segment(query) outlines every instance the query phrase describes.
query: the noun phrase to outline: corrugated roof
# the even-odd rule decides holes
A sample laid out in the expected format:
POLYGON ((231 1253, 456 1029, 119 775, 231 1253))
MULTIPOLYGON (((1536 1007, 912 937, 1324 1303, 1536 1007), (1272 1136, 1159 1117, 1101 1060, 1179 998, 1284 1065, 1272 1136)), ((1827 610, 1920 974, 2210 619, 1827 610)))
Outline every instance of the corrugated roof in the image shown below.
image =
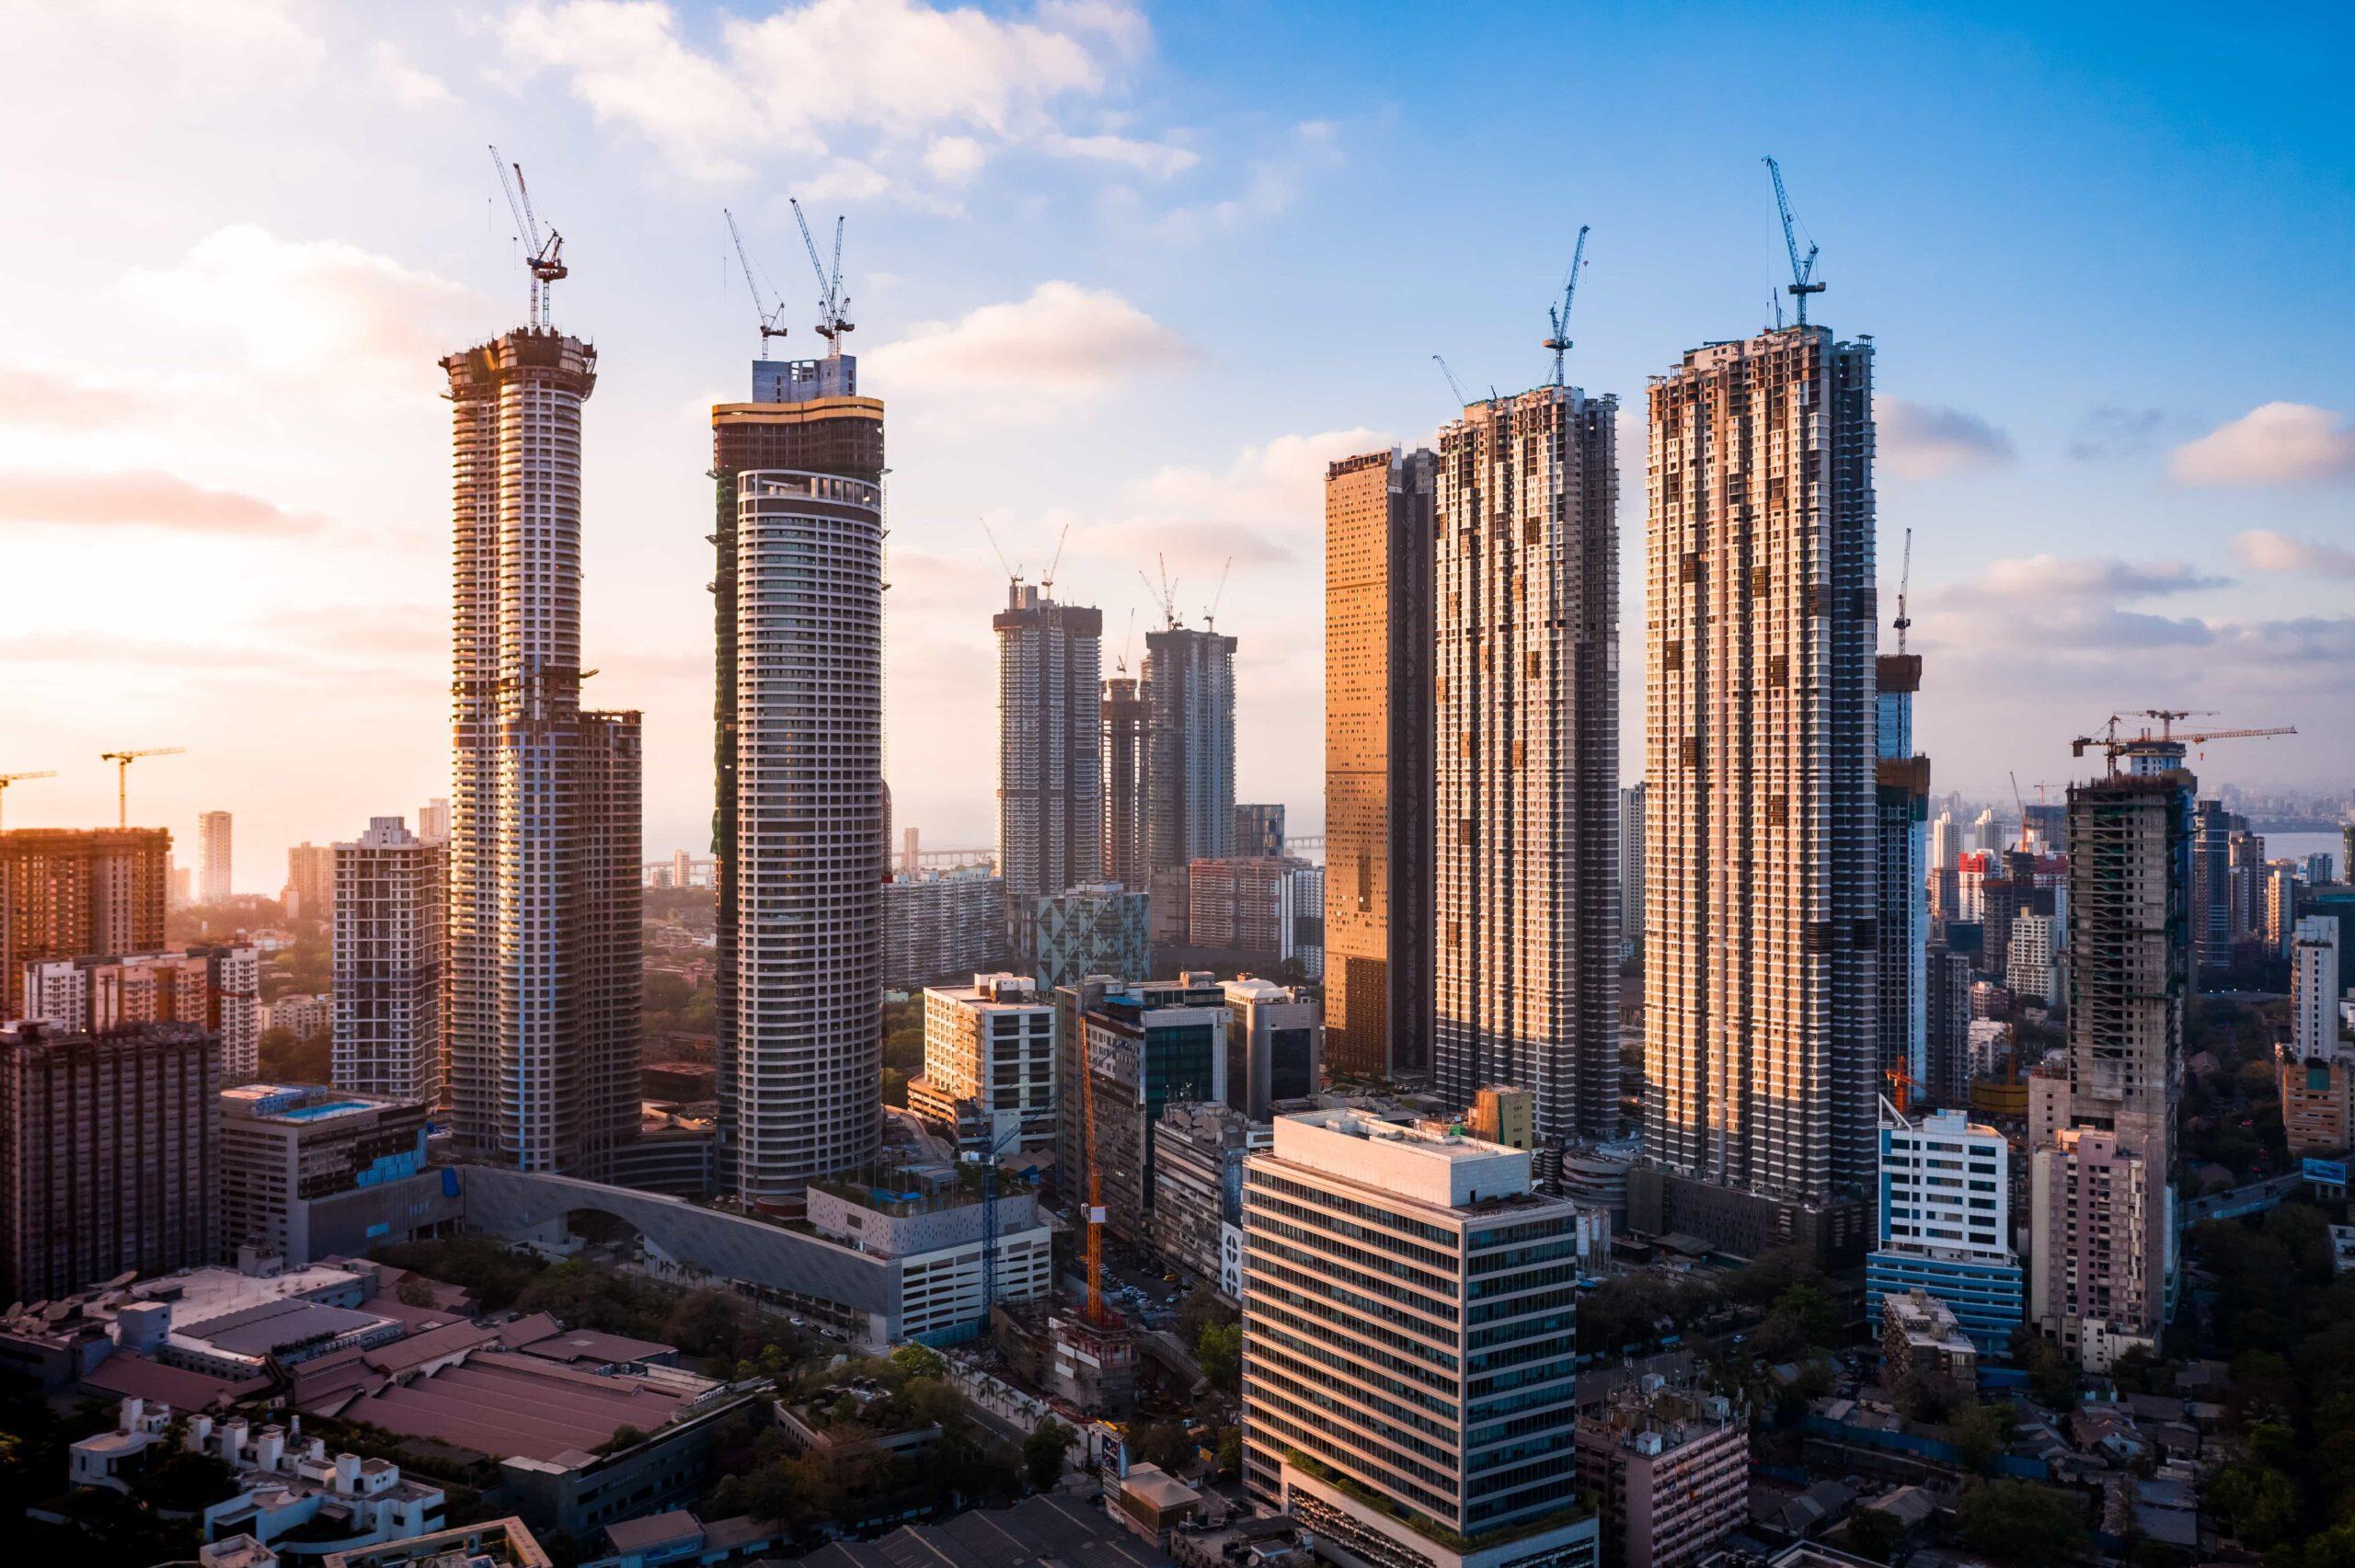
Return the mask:
POLYGON ((134 1398, 168 1403, 178 1411, 201 1411, 231 1403, 270 1387, 268 1378, 234 1381, 118 1352, 101 1362, 81 1379, 82 1387, 121 1398, 134 1398))
POLYGON ((687 1402, 642 1379, 597 1377, 537 1359, 500 1351, 477 1350, 464 1361, 356 1399, 343 1413, 346 1419, 367 1422, 393 1432, 441 1440, 490 1457, 524 1457, 548 1461, 603 1446, 625 1425, 650 1434, 668 1424, 687 1402))

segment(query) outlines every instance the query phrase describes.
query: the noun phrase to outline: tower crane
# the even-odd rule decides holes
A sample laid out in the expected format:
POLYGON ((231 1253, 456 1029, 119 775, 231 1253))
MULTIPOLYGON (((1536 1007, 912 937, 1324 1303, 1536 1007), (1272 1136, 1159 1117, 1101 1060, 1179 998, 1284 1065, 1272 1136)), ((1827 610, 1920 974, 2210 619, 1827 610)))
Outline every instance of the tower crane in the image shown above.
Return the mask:
POLYGON ((984 1151, 968 1152, 964 1157, 967 1162, 980 1163, 982 1192, 983 1246, 982 1251, 982 1316, 985 1332, 996 1294, 998 1219, 998 1156, 1021 1136, 1018 1127, 995 1139, 984 1151))
POLYGON ((6 787, 13 783, 55 777, 54 770, 0 773, 0 801, 4 801, 6 787))
POLYGON ((562 258, 563 237, 553 226, 543 236, 520 164, 507 162, 494 144, 488 150, 518 230, 518 239, 530 246, 526 266, 532 279, 530 326, 536 331, 549 328, 549 307, 552 283, 569 275, 562 258))
POLYGON ((1223 565, 1221 578, 1205 611, 1205 627, 1212 631, 1215 630, 1215 616, 1231 569, 1233 558, 1231 555, 1223 565))
POLYGON ((1019 583, 1022 579, 1021 570, 1006 557, 985 518, 980 521, 983 531, 1006 574, 1010 585, 1019 583))
POLYGON ((142 758, 185 753, 183 746, 143 749, 128 749, 102 753, 102 761, 114 762, 118 768, 119 827, 127 829, 127 770, 132 761, 142 758))
POLYGON ((1898 651, 1901 657, 1905 654, 1908 631, 1912 624, 1908 607, 1912 537, 1913 530, 1908 526, 1904 535, 1900 592, 1898 596, 1898 612, 1893 624, 1898 639, 1898 651))
POLYGON ((2116 775, 2120 757, 2134 759, 2133 773, 2155 772, 2180 766, 2188 748, 2224 738, 2257 738, 2296 735, 2295 727, 2234 727, 2179 733, 2173 729, 2175 720, 2210 712, 2201 710, 2145 710, 2139 715, 2112 715, 2105 721, 2101 733, 2076 737, 2071 742, 2072 756, 2082 757, 2089 750, 2100 750, 2107 759, 2108 773, 2116 775), (2154 735, 2146 723, 2136 735, 2121 738, 2119 727, 2129 722, 2131 715, 2159 720, 2159 733, 2154 735))
POLYGON ((1163 612, 1166 629, 1175 629, 1181 624, 1177 614, 1176 581, 1167 575, 1165 556, 1156 554, 1156 562, 1160 576, 1159 587, 1140 569, 1139 576, 1163 612))
POLYGON ((773 305, 764 295, 764 279, 756 271, 731 211, 722 209, 741 266, 754 301, 761 341, 761 359, 767 360, 769 341, 774 338, 786 338, 789 331, 782 323, 784 305, 773 286, 766 287, 768 296, 776 300, 773 305))
POLYGON ((1803 258, 1797 245, 1795 223, 1788 202, 1782 175, 1776 158, 1767 155, 1763 159, 1770 171, 1793 278, 1786 290, 1796 300, 1796 325, 1807 324, 1807 299, 1809 294, 1822 292, 1827 285, 1812 279, 1819 248, 1811 240, 1803 258))
POLYGON ((1068 538, 1070 524, 1066 521, 1060 534, 1056 547, 1046 572, 1041 579, 1042 593, 1051 598, 1061 556, 1068 538))
POLYGON ((1549 306, 1550 337, 1540 345, 1553 354, 1552 384, 1557 387, 1565 385, 1565 357, 1573 344, 1568 335, 1568 325, 1579 276, 1584 265, 1583 254, 1591 226, 1582 224, 1578 234, 1574 256, 1564 287, 1562 302, 1557 311, 1549 306))
POLYGON ((821 292, 819 303, 820 318, 815 330, 829 342, 829 355, 839 355, 843 349, 842 336, 855 329, 847 315, 850 299, 842 290, 842 251, 845 218, 837 216, 831 273, 821 258, 806 217, 797 199, 789 199, 821 292))
POLYGON ((1460 385, 1442 355, 1435 353, 1430 357, 1442 372, 1460 407, 1468 406, 1468 400, 1465 397, 1460 385))

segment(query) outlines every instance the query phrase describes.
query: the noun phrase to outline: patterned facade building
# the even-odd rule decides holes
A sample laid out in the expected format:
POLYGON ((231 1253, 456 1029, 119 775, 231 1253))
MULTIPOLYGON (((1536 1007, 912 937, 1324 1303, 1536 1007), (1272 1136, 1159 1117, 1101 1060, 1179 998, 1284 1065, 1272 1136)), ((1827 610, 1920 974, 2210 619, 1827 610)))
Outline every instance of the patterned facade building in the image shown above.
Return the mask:
POLYGON ((1440 1096, 1460 1108, 1485 1084, 1511 1082, 1534 1091, 1540 1143, 1613 1138, 1620 1131, 1617 1012, 1618 670, 1615 399, 1551 385, 1471 406, 1440 431, 1436 495, 1434 736, 1435 770, 1433 1062, 1440 1096))

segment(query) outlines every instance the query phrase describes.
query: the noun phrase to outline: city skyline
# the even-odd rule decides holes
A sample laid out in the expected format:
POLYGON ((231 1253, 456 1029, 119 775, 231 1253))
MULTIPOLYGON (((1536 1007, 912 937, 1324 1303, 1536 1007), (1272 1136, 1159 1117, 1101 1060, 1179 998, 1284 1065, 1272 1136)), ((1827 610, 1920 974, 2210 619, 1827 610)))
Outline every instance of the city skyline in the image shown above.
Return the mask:
MULTIPOLYGON (((1655 148, 1637 136, 1534 199, 1521 188, 1542 137, 1478 172, 1450 161, 1533 100, 1534 64, 1499 65, 1511 11, 1442 40, 1400 19, 1343 38, 1312 12, 1265 19, 1258 57, 1234 60, 1207 18, 1098 6, 961 17, 993 41, 925 106, 870 86, 802 122, 763 121, 728 150, 697 87, 764 69, 828 4, 752 9, 508 6, 476 29, 425 7, 394 20, 249 3, 199 35, 139 7, 29 17, 22 60, 102 48, 126 63, 120 82, 75 84, 111 196, 83 212, 75 160, 6 175, 13 210, 52 241, 22 258, 30 314, 0 365, 0 515, 29 575, 60 577, 95 547, 122 551, 109 596, 42 601, 0 647, 9 766, 60 770, 9 800, 18 826, 110 822, 104 748, 188 744, 132 780, 132 820, 170 826, 187 864, 200 809, 236 815, 238 892, 275 892, 288 847, 442 792, 437 349, 501 330, 519 314, 521 280, 481 147, 494 138, 524 160, 577 267, 557 293, 557 324, 597 329, 609 383, 588 418, 585 612, 603 628, 603 680, 647 708, 648 843, 704 849, 710 658, 701 422, 755 342, 717 209, 732 201, 787 303, 788 354, 814 353, 787 195, 847 213, 872 386, 907 413, 892 508, 894 813, 935 842, 987 842, 988 796, 909 766, 935 745, 986 747, 968 634, 1001 586, 976 511, 1034 572, 1071 521, 1058 591, 1105 611, 1108 643, 1148 601, 1136 572, 1164 552, 1195 624, 1232 553, 1220 626, 1237 635, 1237 795, 1289 802, 1296 833, 1321 829, 1316 735, 1292 721, 1321 691, 1321 628, 1297 608, 1319 568, 1323 464, 1390 442, 1422 442, 1455 410, 1430 354, 1442 351, 1470 391, 1527 384, 1577 224, 1596 224, 1573 333, 1572 379, 1628 401, 1689 342, 1755 328, 1782 259, 1759 153, 1783 156, 1837 314, 1879 337, 1884 529, 1915 528, 1915 648, 1929 656, 1918 726, 1944 783, 2001 797, 2005 766, 2060 781, 2068 740, 2113 709, 2178 701, 2306 733, 2210 762, 2212 781, 2328 780, 2355 743, 2320 723, 2355 649, 2341 511, 2355 457, 2338 370, 2349 342, 2336 244, 2355 192, 2320 153, 2346 111, 2298 86, 2344 18, 2202 52, 2196 109, 2188 40, 2085 63, 2097 17, 2023 25, 1824 14, 1813 42, 1857 87, 1821 124, 1794 128, 1764 86, 1740 86, 1655 148), (1440 242, 1333 221, 1444 166, 1440 242), (252 123, 187 150, 155 129, 236 94, 252 123), (319 770, 226 769, 291 727, 333 761, 319 770), (1953 116, 1978 126, 1967 172, 1921 160, 1953 116), (1998 705, 2026 709, 2011 756, 1970 744, 1998 705), (252 154, 298 122, 311 154, 293 166, 252 154), (2229 311, 2200 311, 2210 273, 2234 278, 2229 311), (186 59, 184 74, 139 69, 148 49, 186 59), (1356 265, 1366 236, 1385 238, 1384 267, 1356 265)), ((1573 86, 1598 113, 1629 116, 1682 74, 1759 46, 1766 20, 1587 20, 1573 86)), ((1639 753, 1640 625, 1626 611, 1643 497, 1622 495, 1622 780, 1639 753)), ((945 17, 894 3, 839 40, 881 71, 945 17)), ((27 75, 1 116, 55 117, 54 86, 27 75)))

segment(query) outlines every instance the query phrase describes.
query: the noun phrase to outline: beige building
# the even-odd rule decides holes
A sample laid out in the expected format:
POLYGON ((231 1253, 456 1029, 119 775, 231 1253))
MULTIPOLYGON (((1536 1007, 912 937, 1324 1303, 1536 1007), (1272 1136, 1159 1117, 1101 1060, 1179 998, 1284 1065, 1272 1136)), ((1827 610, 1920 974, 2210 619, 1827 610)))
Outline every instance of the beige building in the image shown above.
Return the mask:
POLYGON ((1534 1098, 1528 1090, 1509 1086, 1489 1085, 1478 1089, 1465 1118, 1467 1128, 1475 1137, 1517 1150, 1534 1150, 1534 1098))
POLYGON ((1028 1151, 1051 1150, 1056 1134, 1056 1013, 1051 997, 1027 974, 976 974, 968 987, 928 987, 925 992, 925 1077, 939 1102, 974 1102, 976 1126, 985 1150, 1028 1151))
POLYGON ((1326 477, 1326 869, 1325 931, 1328 1052, 1335 1072, 1359 1080, 1377 1080, 1430 1066, 1431 798, 1431 563, 1436 456, 1425 451, 1369 452, 1331 464, 1326 477))
POLYGON ((1595 1499, 1602 1514, 1604 1562, 1630 1568, 1680 1568, 1697 1562, 1712 1545, 1748 1519, 1748 1411, 1723 1396, 1667 1388, 1648 1375, 1577 1422, 1576 1440, 1580 1488, 1595 1499))
POLYGON ((25 970, 34 961, 155 951, 164 944, 166 876, 171 843, 169 832, 159 829, 79 830, 37 829, 0 831, 0 1024, 25 1017, 25 970))
POLYGON ((1435 596, 1434 1070, 1442 1100, 1460 1109, 1482 1083, 1511 1082, 1534 1092, 1537 1136, 1544 1142, 1614 1138, 1620 1130, 1617 1011, 1618 606, 1616 401, 1563 385, 1469 406, 1439 433, 1435 596))
POLYGON ((331 1074, 338 1088, 430 1104, 440 1102, 442 1090, 442 943, 447 891, 446 846, 413 836, 398 817, 373 818, 359 839, 330 847, 334 973, 331 1074))
POLYGON ((331 919, 335 896, 336 853, 335 845, 314 845, 307 841, 288 848, 288 876, 281 898, 286 918, 331 919))
POLYGON ((1453 1134, 1438 1124, 1389 1122, 1356 1110, 1332 1109, 1277 1118, 1270 1148, 1244 1162, 1244 1482, 1254 1499, 1284 1509, 1355 1561, 1440 1568, 1502 1562, 1555 1568, 1594 1562, 1598 1522, 1576 1492, 1573 1395, 1577 1206, 1533 1192, 1529 1154, 1453 1134), (1562 1267, 1529 1267, 1547 1256, 1565 1260, 1562 1267))

